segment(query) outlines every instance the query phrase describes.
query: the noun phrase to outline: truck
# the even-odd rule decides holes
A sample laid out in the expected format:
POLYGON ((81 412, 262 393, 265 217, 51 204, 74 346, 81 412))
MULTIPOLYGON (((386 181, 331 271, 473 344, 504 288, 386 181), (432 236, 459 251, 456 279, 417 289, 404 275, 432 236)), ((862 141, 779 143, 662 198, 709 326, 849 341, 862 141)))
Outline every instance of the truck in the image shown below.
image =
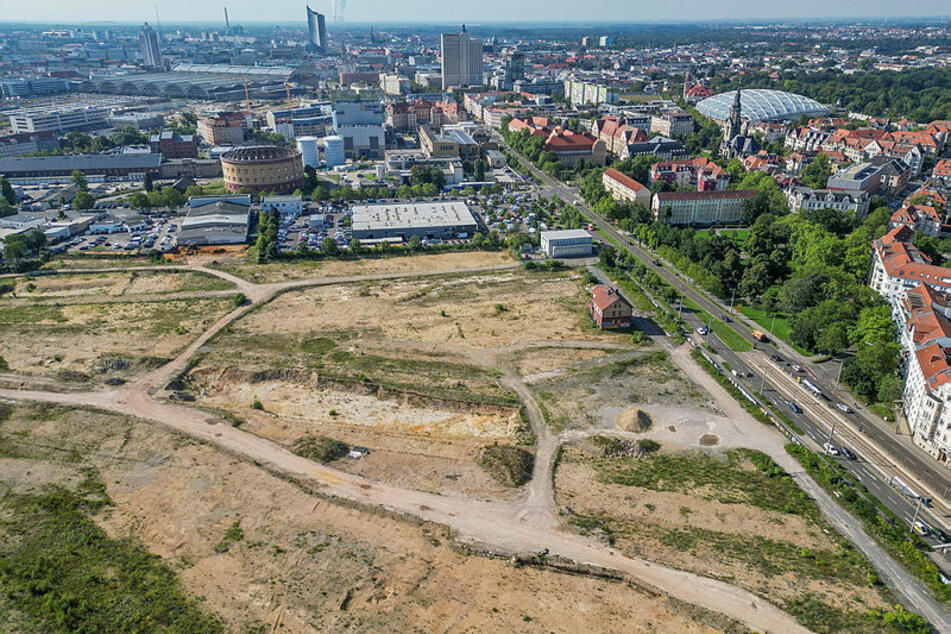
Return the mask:
POLYGON ((751 332, 752 336, 757 340, 761 342, 767 342, 768 338, 766 334, 762 331, 754 328, 751 332))

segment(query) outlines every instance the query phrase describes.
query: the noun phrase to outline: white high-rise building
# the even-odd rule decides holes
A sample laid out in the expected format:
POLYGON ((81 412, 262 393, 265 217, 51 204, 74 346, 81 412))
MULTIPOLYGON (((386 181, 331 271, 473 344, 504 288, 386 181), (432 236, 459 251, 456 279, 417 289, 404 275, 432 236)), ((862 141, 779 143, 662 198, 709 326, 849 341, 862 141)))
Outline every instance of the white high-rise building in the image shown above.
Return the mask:
POLYGON ((301 153, 303 165, 316 168, 320 167, 319 162, 319 154, 317 138, 311 136, 297 137, 297 146, 301 153))
POLYGON ((442 70, 442 86, 444 90, 454 87, 479 86, 483 85, 483 40, 476 38, 470 38, 463 24, 461 33, 455 34, 441 34, 442 70))
POLYGON ((146 22, 139 36, 142 55, 144 65, 148 67, 162 67, 162 59, 159 44, 158 35, 146 22))
POLYGON ((343 165, 346 162, 344 144, 344 139, 339 136, 329 136, 324 138, 324 150, 326 166, 332 168, 339 165, 343 165))

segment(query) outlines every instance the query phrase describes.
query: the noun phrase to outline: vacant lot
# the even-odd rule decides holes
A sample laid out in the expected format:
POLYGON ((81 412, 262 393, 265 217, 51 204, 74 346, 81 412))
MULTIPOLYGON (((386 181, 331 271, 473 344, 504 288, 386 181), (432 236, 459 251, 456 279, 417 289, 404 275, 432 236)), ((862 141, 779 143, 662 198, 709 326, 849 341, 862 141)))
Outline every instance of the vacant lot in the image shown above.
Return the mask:
POLYGON ((273 282, 320 277, 329 277, 412 272, 449 272, 454 270, 492 266, 513 263, 512 258, 505 252, 468 251, 443 253, 341 260, 274 262, 258 264, 247 257, 215 256, 203 256, 189 260, 223 270, 256 283, 273 282))
POLYGON ((610 429, 615 427, 619 414, 639 405, 659 405, 716 411, 709 396, 675 368, 664 350, 633 352, 623 358, 590 367, 574 367, 534 382, 532 388, 538 396, 551 428, 556 431, 593 428, 610 429))
POLYGON ((602 446, 589 441, 565 448, 556 476, 557 503, 572 508, 567 522, 578 531, 600 536, 627 552, 705 575, 718 577, 746 588, 788 609, 801 602, 812 607, 793 610, 806 626, 815 631, 842 631, 865 632, 886 631, 882 623, 864 615, 871 608, 887 607, 890 599, 873 581, 876 575, 864 559, 824 523, 814 503, 765 454, 743 449, 714 452, 655 453, 640 458, 607 457, 602 446))
POLYGON ((11 305, 0 302, 0 348, 12 371, 24 373, 50 375, 69 380, 80 380, 127 374, 152 367, 173 356, 212 323, 232 308, 229 299, 191 299, 148 302, 112 303, 81 303, 65 305, 11 305))
MULTIPOLYGON (((505 562, 461 555, 449 548, 449 536, 438 526, 416 524, 329 503, 297 486, 211 448, 153 427, 99 412, 51 407, 7 408, 0 420, 0 483, 9 494, 38 495, 42 486, 53 484, 111 501, 109 505, 82 507, 82 511, 104 530, 116 548, 134 548, 139 544, 160 556, 163 580, 145 605, 168 608, 160 614, 192 618, 192 631, 211 631, 198 626, 198 612, 185 612, 187 595, 204 598, 199 607, 207 616, 221 618, 227 631, 276 631, 296 633, 320 631, 519 631, 564 632, 590 631, 711 632, 715 629, 690 619, 682 607, 661 596, 647 595, 625 584, 508 566, 505 562), (186 597, 172 593, 179 582, 186 597)), ((72 595, 122 601, 122 584, 104 583, 111 571, 98 569, 70 576, 72 595)), ((51 630, 20 610, 17 595, 0 595, 0 629, 7 631, 51 630)), ((85 607, 71 627, 96 631, 94 616, 102 614, 103 601, 85 607)), ((24 542, 6 541, 5 547, 18 558, 28 559, 33 551, 17 550, 24 542)), ((0 523, 0 541, 7 537, 7 527, 0 523)), ((141 589, 129 599, 142 601, 141 589)))
POLYGON ((217 277, 197 272, 130 271, 25 277, 17 278, 14 293, 19 297, 32 299, 100 296, 149 295, 196 291, 226 290, 234 287, 232 283, 217 277))

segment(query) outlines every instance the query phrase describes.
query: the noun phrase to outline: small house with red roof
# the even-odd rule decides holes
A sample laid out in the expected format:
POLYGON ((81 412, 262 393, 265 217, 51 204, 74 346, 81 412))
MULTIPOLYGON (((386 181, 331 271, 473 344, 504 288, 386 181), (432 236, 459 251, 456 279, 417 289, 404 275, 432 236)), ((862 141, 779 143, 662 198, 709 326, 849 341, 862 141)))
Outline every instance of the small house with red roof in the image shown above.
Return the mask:
POLYGON ((589 312, 595 324, 601 329, 626 329, 632 326, 633 307, 619 292, 616 288, 603 284, 599 284, 593 288, 591 301, 589 305, 589 312))

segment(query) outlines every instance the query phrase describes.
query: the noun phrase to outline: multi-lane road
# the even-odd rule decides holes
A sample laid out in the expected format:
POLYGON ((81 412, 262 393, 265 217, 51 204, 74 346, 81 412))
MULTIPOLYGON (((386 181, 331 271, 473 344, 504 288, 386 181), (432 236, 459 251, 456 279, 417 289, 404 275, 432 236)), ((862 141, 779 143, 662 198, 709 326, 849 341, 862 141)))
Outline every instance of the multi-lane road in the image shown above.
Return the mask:
MULTIPOLYGON (((853 399, 833 387, 837 383, 839 364, 814 364, 780 341, 774 347, 759 343, 743 323, 736 321, 725 324, 753 346, 753 352, 735 353, 713 335, 714 346, 729 364, 744 368, 754 373, 755 379, 749 386, 774 402, 821 447, 827 440, 835 420, 835 443, 846 444, 860 455, 857 461, 842 460, 844 466, 897 515, 910 523, 914 516, 917 500, 900 493, 901 487, 887 485, 897 477, 919 494, 933 499, 933 508, 922 507, 919 511, 925 522, 948 531, 948 519, 951 515, 951 506, 947 499, 951 478, 947 470, 908 442, 906 437, 896 436, 893 428, 865 410, 853 399), (784 365, 770 360, 770 355, 778 352, 786 362, 803 367, 802 376, 817 386, 831 400, 827 401, 812 396, 784 365), (835 402, 844 402, 854 409, 852 414, 844 414, 831 406, 835 402), (804 412, 797 413, 788 408, 787 401, 796 402, 804 412)), ((728 307, 697 289, 668 267, 652 264, 659 258, 613 226, 609 221, 590 209, 574 188, 534 168, 528 160, 513 151, 546 190, 577 207, 605 234, 650 267, 668 283, 715 318, 730 312, 728 307)), ((683 314, 692 328, 701 326, 701 317, 684 308, 683 314)))

